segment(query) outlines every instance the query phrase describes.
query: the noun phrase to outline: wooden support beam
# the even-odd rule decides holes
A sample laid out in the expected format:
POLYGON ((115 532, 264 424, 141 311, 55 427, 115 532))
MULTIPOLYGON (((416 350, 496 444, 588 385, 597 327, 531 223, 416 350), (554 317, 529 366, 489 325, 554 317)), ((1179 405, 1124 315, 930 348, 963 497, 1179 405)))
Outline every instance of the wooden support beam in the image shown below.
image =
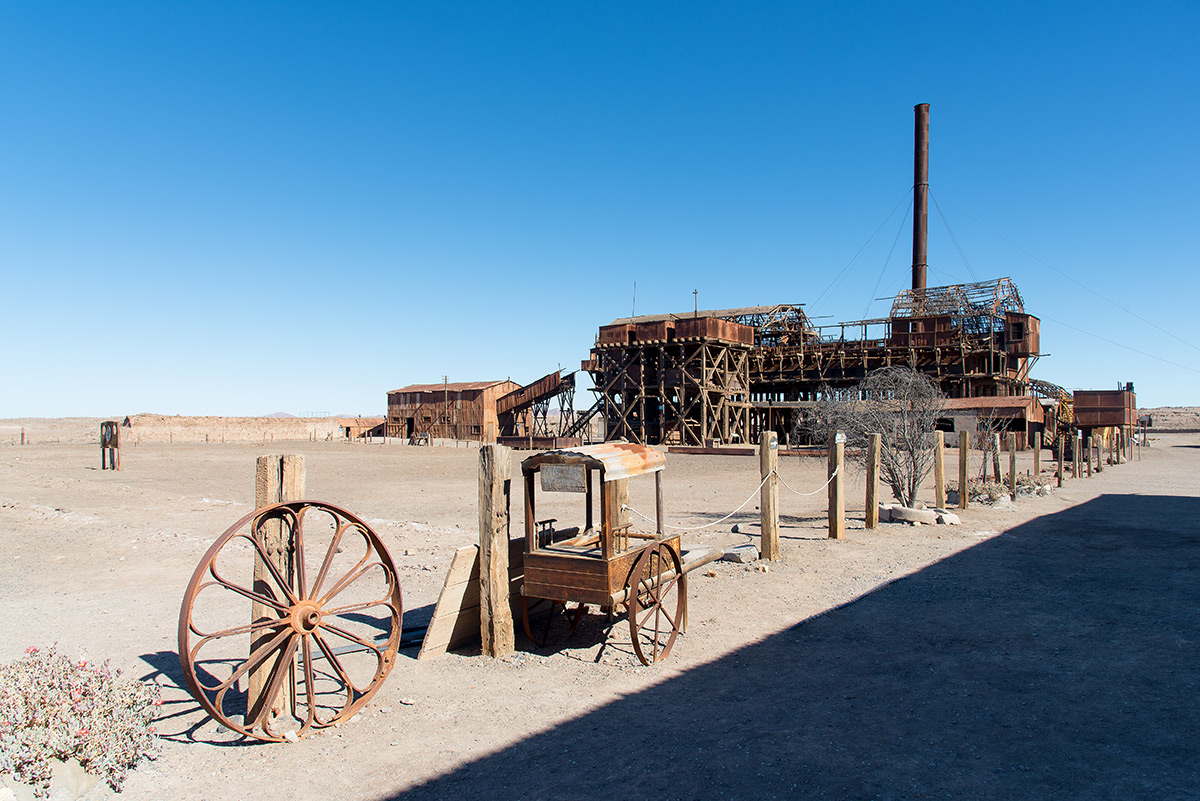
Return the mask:
POLYGON ((510 452, 508 448, 494 444, 483 444, 480 449, 480 459, 478 493, 478 508, 480 543, 480 627, 483 655, 498 657, 513 653, 515 646, 514 628, 509 599, 509 478, 510 452))
POLYGON ((839 539, 845 537, 844 460, 845 433, 838 431, 830 437, 828 452, 828 473, 830 477, 828 492, 828 514, 829 538, 839 539))
POLYGON ((944 454, 944 433, 939 430, 933 433, 933 463, 935 490, 935 508, 945 509, 946 500, 944 454))
MULTIPOLYGON (((305 493, 305 465, 303 456, 293 454, 257 456, 255 480, 255 508, 260 509, 277 503, 302 500, 305 493)), ((280 648, 247 674, 247 693, 245 725, 251 729, 269 703, 272 718, 284 712, 284 697, 282 691, 272 699, 265 698, 270 678, 284 653, 284 647, 280 648)), ((263 548, 272 564, 289 584, 294 582, 295 567, 293 563, 294 550, 291 530, 280 519, 264 522, 260 528, 263 548)), ((270 570, 261 556, 256 551, 253 566, 253 587, 255 592, 267 597, 277 597, 282 590, 275 589, 270 570)), ((279 618, 280 614, 269 605, 251 602, 251 623, 279 618)), ((251 638, 249 653, 262 646, 278 633, 267 627, 251 638)), ((294 674, 289 676, 285 683, 290 697, 295 693, 294 674)))
POLYGON ((879 505, 878 501, 881 439, 881 434, 877 433, 868 433, 866 476, 866 492, 865 503, 866 507, 865 520, 865 528, 870 529, 877 528, 879 521, 879 505))
POLYGON ((778 465, 778 441, 775 431, 763 431, 760 438, 760 479, 762 483, 760 490, 760 529, 761 533, 760 550, 761 558, 771 561, 777 561, 781 558, 779 536, 778 489, 777 469, 778 465))

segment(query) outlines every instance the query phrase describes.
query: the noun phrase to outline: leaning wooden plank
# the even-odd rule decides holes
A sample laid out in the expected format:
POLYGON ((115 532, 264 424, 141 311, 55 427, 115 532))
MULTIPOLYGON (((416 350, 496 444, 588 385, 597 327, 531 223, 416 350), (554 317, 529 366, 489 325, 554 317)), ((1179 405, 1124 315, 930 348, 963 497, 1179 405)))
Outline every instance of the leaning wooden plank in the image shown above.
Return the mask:
MULTIPOLYGON (((478 546, 472 545, 458 549, 455 553, 418 656, 418 660, 428 659, 443 654, 449 649, 480 642, 480 606, 479 572, 480 564, 478 546)), ((520 615, 520 587, 523 580, 524 539, 510 542, 510 607, 515 615, 520 615)))
MULTIPOLYGON (((446 646, 453 631, 469 585, 478 583, 470 581, 472 575, 478 576, 478 546, 470 545, 458 549, 455 553, 449 570, 418 656, 418 661, 445 653, 446 646)), ((478 596, 476 592, 476 609, 478 604, 478 596)))

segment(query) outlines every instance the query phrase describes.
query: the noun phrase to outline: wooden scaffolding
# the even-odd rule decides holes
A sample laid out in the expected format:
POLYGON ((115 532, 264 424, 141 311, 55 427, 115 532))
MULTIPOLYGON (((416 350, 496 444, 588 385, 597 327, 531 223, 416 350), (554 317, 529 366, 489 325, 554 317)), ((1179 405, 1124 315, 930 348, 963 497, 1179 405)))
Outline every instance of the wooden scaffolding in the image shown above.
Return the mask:
POLYGON ((750 441, 749 357, 754 328, 711 317, 696 317, 684 320, 618 324, 602 328, 590 360, 583 365, 590 371, 599 396, 597 403, 606 425, 606 439, 624 439, 637 444, 672 444, 695 445, 750 441))

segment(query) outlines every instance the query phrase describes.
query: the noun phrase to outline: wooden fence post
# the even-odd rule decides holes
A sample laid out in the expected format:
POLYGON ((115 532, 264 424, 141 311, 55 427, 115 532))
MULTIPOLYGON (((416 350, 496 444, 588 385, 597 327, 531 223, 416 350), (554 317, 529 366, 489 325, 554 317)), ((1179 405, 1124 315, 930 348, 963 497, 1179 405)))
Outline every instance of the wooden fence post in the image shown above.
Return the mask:
POLYGON ((944 433, 939 430, 933 432, 933 463, 935 487, 935 508, 944 509, 946 502, 944 460, 944 433))
MULTIPOLYGON (((290 454, 257 456, 255 480, 255 509, 282 502, 302 500, 305 493, 306 472, 303 455, 290 454)), ((282 691, 275 698, 267 699, 265 695, 270 677, 285 651, 282 647, 248 673, 246 728, 253 728, 265 705, 270 704, 272 717, 284 712, 284 697, 282 691)), ((289 584, 295 581, 292 546, 292 531, 280 520, 272 520, 262 524, 263 546, 272 564, 289 584)), ((253 583, 255 591, 270 598, 276 595, 269 569, 257 551, 254 558, 253 583)), ((272 607, 252 601, 252 623, 281 617, 272 607)), ((270 641, 277 631, 267 628, 251 638, 250 653, 270 641)), ((289 695, 295 692, 294 676, 289 675, 286 685, 289 695)))
POLYGON ((483 444, 480 449, 478 505, 480 544, 480 606, 482 654, 496 658, 513 653, 515 649, 514 627, 509 596, 509 494, 510 452, 507 447, 493 444, 483 444))
POLYGON ((845 434, 838 430, 830 438, 828 450, 828 472, 830 477, 828 491, 828 514, 829 538, 843 538, 845 534, 844 495, 844 472, 843 468, 845 434))
POLYGON ((778 466, 778 440, 776 432, 764 430, 760 437, 760 478, 762 482, 760 489, 760 557, 770 561, 778 561, 780 557, 777 466, 778 466))
POLYGON ((875 529, 879 522, 879 473, 880 465, 881 433, 869 433, 867 444, 866 482, 865 501, 865 529, 875 529))
POLYGON ((1015 500, 1017 495, 1016 486, 1017 481, 1016 460, 1016 435, 1014 431, 1007 434, 1007 445, 1009 453, 1009 490, 1011 497, 1015 500))
POLYGON ((1083 448, 1083 452, 1086 463, 1086 476, 1091 477, 1093 472, 1092 467, 1091 450, 1092 452, 1092 433, 1089 429, 1084 438, 1083 448))
POLYGON ((1065 435, 1060 435, 1057 439, 1058 446, 1057 459, 1057 486, 1061 488, 1063 485, 1064 461, 1064 453, 1066 441, 1065 435))
POLYGON ((958 508, 967 509, 969 505, 969 444, 970 436, 968 431, 964 430, 959 432, 959 497, 958 508))
POLYGON ((1002 478, 1000 466, 1000 454, 1001 442, 1000 435, 998 432, 993 434, 992 451, 993 475, 994 483, 999 484, 1002 482, 1002 478))
POLYGON ((1033 451, 1033 476, 1039 476, 1041 471, 1041 450, 1043 445, 1044 431, 1037 431, 1034 436, 1033 451))

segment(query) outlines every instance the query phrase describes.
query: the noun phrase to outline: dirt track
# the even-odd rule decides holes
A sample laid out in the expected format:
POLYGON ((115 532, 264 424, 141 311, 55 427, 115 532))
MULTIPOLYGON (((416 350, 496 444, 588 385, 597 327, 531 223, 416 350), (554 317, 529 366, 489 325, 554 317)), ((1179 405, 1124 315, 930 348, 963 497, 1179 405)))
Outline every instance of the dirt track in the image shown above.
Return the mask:
MULTIPOLYGON (((1195 798, 1200 792, 1200 761, 1196 757, 1200 539, 1197 467, 1200 436, 1163 437, 1139 461, 1071 482, 1052 497, 1025 499, 1007 510, 971 508, 959 528, 886 525, 874 533, 861 529, 861 480, 850 481, 850 536, 836 543, 825 538, 822 494, 802 500, 781 489, 784 559, 765 573, 720 563, 713 578, 692 574, 689 631, 664 665, 644 669, 632 658, 623 626, 607 632, 596 619, 559 651, 523 652, 498 663, 465 653, 419 663, 408 650, 370 707, 350 724, 293 745, 230 744, 181 689, 174 635, 182 589, 208 543, 252 505, 254 455, 281 449, 242 445, 148 445, 126 449, 121 473, 100 472, 96 445, 0 446, 0 599, 5 609, 0 660, 14 659, 28 646, 58 642, 64 652, 102 659, 164 685, 163 758, 132 773, 122 798, 286 798, 883 797, 1195 798)), ((452 550, 475 539, 476 451, 318 443, 290 443, 285 450, 306 454, 309 495, 350 508, 376 528, 396 557, 410 619, 434 601, 452 550)), ((667 470, 668 518, 692 527, 722 516, 750 496, 758 483, 756 459, 670 456, 667 470)), ((731 545, 756 539, 755 501, 742 514, 705 533, 684 535, 687 543, 731 545)), ((824 464, 786 458, 780 471, 797 491, 820 487, 824 464)), ((648 494, 634 492, 632 506, 652 509, 648 494)))

